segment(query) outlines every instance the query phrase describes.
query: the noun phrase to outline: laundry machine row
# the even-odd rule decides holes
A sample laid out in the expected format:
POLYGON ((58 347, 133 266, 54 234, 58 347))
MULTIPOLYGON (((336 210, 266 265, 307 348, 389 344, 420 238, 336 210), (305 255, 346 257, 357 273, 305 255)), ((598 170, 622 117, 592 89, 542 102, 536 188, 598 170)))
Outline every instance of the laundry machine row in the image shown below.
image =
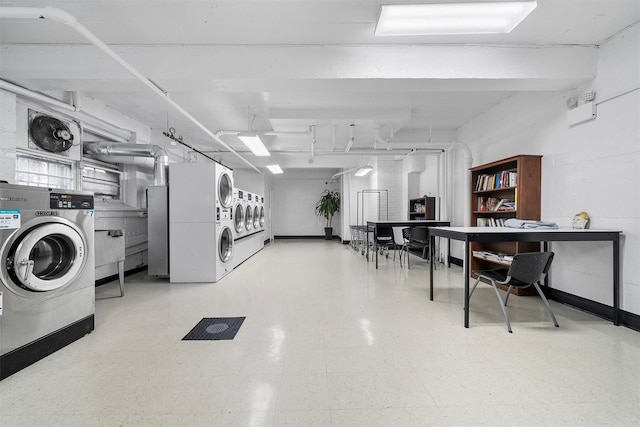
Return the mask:
POLYGON ((264 247, 264 226, 265 222, 264 211, 264 198, 256 194, 235 187, 234 192, 234 208, 233 212, 234 232, 234 254, 233 265, 234 269, 264 247))
POLYGON ((264 198, 256 194, 237 188, 233 188, 233 208, 232 212, 234 228, 234 238, 236 241, 253 234, 264 230, 265 221, 264 198))
POLYGON ((51 189, 0 183, 0 380, 5 378, 80 338, 94 329, 95 299, 94 205, 93 193, 87 192, 51 189))
POLYGON ((234 245, 232 210, 233 206, 233 179, 232 170, 219 163, 172 163, 169 167, 169 274, 170 282, 217 282, 233 270, 232 262, 234 245))

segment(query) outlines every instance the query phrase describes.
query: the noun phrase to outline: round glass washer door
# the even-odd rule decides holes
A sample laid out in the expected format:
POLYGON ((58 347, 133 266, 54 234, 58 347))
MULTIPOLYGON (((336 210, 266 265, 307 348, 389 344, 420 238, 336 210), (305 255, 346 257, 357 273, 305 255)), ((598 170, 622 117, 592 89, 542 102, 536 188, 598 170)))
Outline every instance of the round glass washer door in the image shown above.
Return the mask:
POLYGON ((234 219, 234 228, 237 233, 240 233, 244 231, 245 227, 245 214, 243 206, 239 203, 237 203, 233 211, 234 219))
POLYGON ((218 189, 219 199, 222 206, 227 208, 231 207, 233 195, 233 189, 232 182, 231 178, 228 173, 222 172, 220 175, 218 189))
POLYGON ((254 229, 258 229, 260 225, 260 214, 258 206, 257 205, 254 209, 254 214, 253 223, 254 229))
POLYGON ((246 209, 245 221, 246 229, 247 231, 251 231, 253 226, 253 210, 252 206, 247 206, 246 209))
POLYGON ((61 223, 46 223, 29 230, 18 237, 12 246, 7 258, 7 269, 10 270, 10 275, 17 285, 26 290, 36 292, 47 292, 62 288, 72 282, 82 270, 85 263, 86 251, 86 241, 76 229, 61 223))
POLYGON ((231 259, 233 252, 233 238, 232 233, 230 228, 226 226, 222 228, 218 246, 218 254, 221 261, 225 263, 231 259))
POLYGON ((260 210, 259 224, 261 228, 264 228, 265 222, 265 214, 264 207, 261 207, 260 210))

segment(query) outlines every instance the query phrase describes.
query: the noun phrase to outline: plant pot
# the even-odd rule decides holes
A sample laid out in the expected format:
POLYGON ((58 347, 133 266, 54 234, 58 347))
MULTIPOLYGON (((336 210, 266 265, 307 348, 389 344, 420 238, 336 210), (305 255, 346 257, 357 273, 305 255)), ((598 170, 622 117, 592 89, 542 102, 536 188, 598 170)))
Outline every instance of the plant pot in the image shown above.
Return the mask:
POLYGON ((325 232, 325 240, 332 240, 332 232, 333 228, 331 227, 326 227, 324 228, 325 232))

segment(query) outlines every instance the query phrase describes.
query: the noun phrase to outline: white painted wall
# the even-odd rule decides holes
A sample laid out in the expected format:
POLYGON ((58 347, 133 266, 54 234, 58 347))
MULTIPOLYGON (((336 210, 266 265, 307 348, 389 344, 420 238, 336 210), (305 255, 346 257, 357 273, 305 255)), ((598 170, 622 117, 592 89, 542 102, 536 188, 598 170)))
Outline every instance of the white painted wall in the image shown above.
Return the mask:
MULTIPOLYGON (((640 233, 640 89, 640 28, 637 24, 607 42, 600 48, 598 75, 590 85, 582 87, 571 93, 539 93, 513 96, 461 128, 458 137, 472 148, 475 165, 518 154, 542 154, 542 219, 556 222, 561 226, 570 227, 572 215, 586 210, 592 218, 591 228, 623 230, 621 309, 640 315, 640 233), (570 127, 566 121, 567 109, 564 102, 568 96, 581 93, 587 89, 597 90, 597 120, 570 127)), ((557 253, 552 272, 552 279, 554 288, 608 305, 612 304, 612 256, 611 245, 606 243, 554 243, 552 249, 557 253)))
MULTIPOLYGON (((272 184, 273 188, 272 223, 274 236, 324 236, 324 228, 327 221, 315 215, 315 206, 325 188, 340 192, 340 186, 338 182, 332 181, 325 171, 315 171, 311 169, 307 171, 288 171, 284 174, 273 178, 272 184)), ((334 235, 340 235, 342 229, 341 220, 341 212, 334 216, 332 224, 334 235)))
POLYGON ((11 183, 15 183, 16 151, 16 108, 17 106, 15 94, 0 89, 0 179, 11 183))

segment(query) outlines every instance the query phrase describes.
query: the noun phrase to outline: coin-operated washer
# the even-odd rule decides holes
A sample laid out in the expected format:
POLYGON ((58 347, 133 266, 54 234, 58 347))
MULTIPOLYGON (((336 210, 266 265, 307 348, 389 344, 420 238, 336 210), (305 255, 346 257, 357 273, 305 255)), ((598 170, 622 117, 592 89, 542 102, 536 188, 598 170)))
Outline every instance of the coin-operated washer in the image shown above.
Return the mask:
POLYGON ((261 220, 261 211, 264 212, 262 204, 264 199, 260 196, 254 193, 244 192, 247 199, 247 203, 245 209, 246 214, 245 217, 246 230, 244 235, 237 240, 234 249, 234 269, 255 254, 264 247, 264 215, 261 220))
POLYGON ((234 242, 246 235, 245 219, 246 199, 246 192, 237 188, 233 188, 233 201, 232 218, 234 227, 233 228, 234 242))
POLYGON ((254 221, 253 223, 254 207, 255 205, 253 197, 253 193, 246 192, 247 202, 245 206, 245 234, 249 235, 254 232, 254 221))
POLYGON ((94 227, 94 199, 92 193, 59 189, 52 189, 6 184, 0 184, 0 379, 5 378, 80 338, 94 329, 95 298, 94 227))
POLYGON ((170 282, 216 282, 233 270, 233 245, 234 247, 232 210, 233 186, 232 170, 219 163, 172 163, 169 167, 170 178, 169 193, 170 278, 170 282))

